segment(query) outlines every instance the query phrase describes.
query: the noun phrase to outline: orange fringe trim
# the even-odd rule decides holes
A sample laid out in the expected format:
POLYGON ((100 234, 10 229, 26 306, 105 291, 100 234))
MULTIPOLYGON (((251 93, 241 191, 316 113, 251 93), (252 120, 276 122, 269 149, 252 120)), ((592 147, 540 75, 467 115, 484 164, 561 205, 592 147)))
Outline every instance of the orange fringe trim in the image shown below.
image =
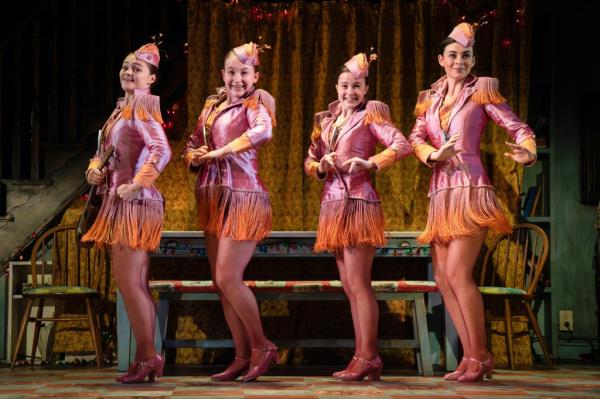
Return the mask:
POLYGON ((473 94, 471 98, 472 101, 478 104, 497 104, 506 102, 506 99, 500 94, 499 89, 499 84, 498 80, 494 78, 484 77, 479 77, 475 84, 476 91, 473 94))
POLYGON ((378 101, 368 101, 366 105, 366 114, 364 120, 364 124, 367 125, 373 123, 378 124, 387 123, 391 123, 391 118, 389 108, 385 103, 378 101))
POLYGON ((160 100, 158 96, 146 94, 137 94, 131 101, 131 102, 125 105, 122 111, 122 118, 126 120, 130 120, 134 118, 144 121, 150 120, 150 116, 159 123, 163 123, 162 116, 160 110, 160 100))
POLYGON ((502 233, 510 233, 512 228, 498 205, 494 191, 489 187, 457 187, 438 191, 430 197, 428 219, 426 229, 416 240, 421 243, 439 242, 445 244, 457 238, 472 236, 483 229, 492 229, 502 233))
POLYGON ((430 106, 432 101, 429 92, 429 90, 425 90, 420 92, 418 98, 414 111, 414 115, 417 117, 424 115, 427 110, 430 106))
POLYGON ((341 200, 328 202, 321 204, 319 222, 314 252, 320 252, 342 248, 362 246, 366 245, 378 247, 384 246, 386 241, 384 231, 384 217, 379 202, 370 202, 359 199, 350 198, 341 200))
POLYGON ((156 200, 144 200, 124 201, 116 195, 103 196, 103 202, 96 220, 90 229, 82 238, 83 242, 92 241, 106 244, 110 246, 120 245, 138 250, 155 251, 159 248, 163 221, 164 203, 156 200))
POLYGON ((316 142, 320 137, 322 132, 322 131, 320 123, 316 122, 313 125, 313 129, 311 133, 311 140, 316 142))
POLYGON ((242 104, 248 108, 254 110, 258 108, 259 103, 264 105, 272 121, 272 127, 276 127, 275 99, 267 92, 261 89, 256 89, 250 96, 243 100, 242 99, 242 104))
POLYGON ((268 193, 260 192, 237 191, 225 186, 206 186, 200 188, 197 193, 199 222, 206 234, 211 234, 217 237, 231 237, 235 240, 242 241, 260 241, 270 234, 272 226, 271 206, 268 193))

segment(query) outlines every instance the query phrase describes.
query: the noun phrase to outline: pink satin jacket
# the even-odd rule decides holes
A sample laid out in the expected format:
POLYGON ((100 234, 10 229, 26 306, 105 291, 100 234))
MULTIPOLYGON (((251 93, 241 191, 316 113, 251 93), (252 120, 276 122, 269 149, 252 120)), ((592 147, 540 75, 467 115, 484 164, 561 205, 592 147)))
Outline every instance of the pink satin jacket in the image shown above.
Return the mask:
MULTIPOLYGON (((244 134, 251 143, 252 147, 244 151, 230 154, 219 160, 213 160, 198 166, 199 174, 196 185, 197 189, 204 186, 221 185, 229 187, 234 190, 257 192, 268 192, 258 173, 258 146, 270 140, 272 136, 272 121, 271 116, 266 107, 259 102, 253 106, 247 106, 244 99, 228 105, 220 111, 215 108, 224 98, 217 96, 211 96, 200 115, 197 127, 188 142, 183 155, 208 143, 209 150, 221 148, 244 134), (214 112, 218 113, 212 121, 212 126, 207 125, 209 115, 214 112)), ((256 89, 249 97, 255 96, 262 97, 268 96, 272 100, 271 96, 264 90, 256 89)))
MULTIPOLYGON (((119 99, 115 111, 105 126, 105 137, 103 143, 103 152, 110 145, 114 146, 114 152, 108 163, 105 182, 98 186, 98 193, 102 195, 116 195, 116 189, 123 184, 130 184, 140 173, 144 168, 155 169, 155 177, 163 171, 171 157, 171 151, 168 140, 161 124, 159 97, 150 94, 149 90, 136 90, 133 99, 127 105, 124 98, 119 99), (129 118, 123 115, 129 107, 129 118), (148 164, 154 167, 148 168, 148 164), (139 117, 142 113, 144 117, 139 117)), ((151 183, 152 179, 141 179, 145 182, 150 182, 138 194, 137 200, 154 200, 163 201, 162 195, 151 183)))
MULTIPOLYGON (((417 119, 410 135, 409 140, 419 158, 426 163, 428 156, 443 145, 453 134, 462 132, 462 137, 458 140, 456 148, 463 150, 448 160, 433 164, 433 171, 428 196, 432 195, 438 191, 453 187, 486 186, 493 187, 481 160, 480 141, 490 118, 507 132, 516 143, 525 145, 524 141, 535 137, 530 127, 518 118, 498 92, 498 81, 493 78, 469 75, 451 111, 448 132, 444 131, 440 125, 439 110, 447 88, 447 77, 443 77, 433 84, 431 90, 421 92, 417 109, 417 119), (419 112, 419 105, 423 106, 423 112, 419 112)), ((533 147, 527 147, 535 153, 535 143, 532 139, 533 147)))
POLYGON ((341 105, 338 100, 329 105, 329 110, 315 114, 315 128, 321 131, 319 138, 312 141, 304 164, 306 173, 315 176, 325 179, 321 203, 348 198, 360 199, 372 202, 380 201, 378 195, 372 184, 369 170, 361 169, 350 174, 347 167, 341 166, 344 162, 354 157, 365 159, 370 159, 375 162, 379 170, 410 154, 411 148, 408 142, 402 134, 393 124, 389 115, 389 109, 387 105, 378 101, 368 101, 365 107, 356 111, 340 129, 334 142, 330 144, 334 122, 341 111, 341 105), (328 152, 336 152, 335 170, 327 172, 326 176, 318 176, 316 166, 319 162, 328 152), (378 142, 388 148, 372 158, 378 142))

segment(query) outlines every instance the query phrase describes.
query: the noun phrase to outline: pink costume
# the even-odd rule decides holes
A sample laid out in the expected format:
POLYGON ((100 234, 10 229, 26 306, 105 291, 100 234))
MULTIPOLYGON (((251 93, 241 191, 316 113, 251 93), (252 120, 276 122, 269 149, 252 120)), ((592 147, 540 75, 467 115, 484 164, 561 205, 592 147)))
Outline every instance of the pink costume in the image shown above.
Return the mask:
POLYGON ((258 174, 258 146, 270 140, 275 122, 275 101, 269 93, 259 88, 249 92, 243 99, 227 105, 219 111, 218 106, 227 99, 225 91, 209 97, 200 115, 197 127, 188 142, 184 151, 184 158, 188 166, 193 170, 199 170, 196 186, 196 191, 200 224, 206 233, 220 237, 232 237, 236 240, 261 240, 269 234, 271 229, 271 207, 268 192, 258 174), (196 168, 190 165, 192 157, 191 151, 207 144, 211 151, 228 145, 233 152, 220 159, 208 161, 196 168))
POLYGON ((446 243, 455 238, 469 236, 484 228, 491 228, 501 232, 511 232, 511 227, 497 202, 493 187, 482 164, 480 154, 480 140, 490 118, 500 126, 505 129, 514 141, 532 152, 536 153, 533 131, 515 115, 499 92, 497 79, 468 75, 456 101, 450 110, 440 110, 448 85, 446 75, 433 84, 431 89, 421 92, 415 110, 417 118, 409 139, 418 158, 433 169, 429 192, 430 203, 427 226, 419 241, 426 243, 433 241, 446 243), (463 150, 446 161, 432 163, 429 159, 430 154, 438 149, 455 133, 463 133, 455 148, 463 150))
POLYGON ((335 101, 329 105, 329 110, 316 113, 311 143, 304 165, 307 174, 325 180, 324 188, 321 200, 321 209, 315 251, 333 250, 341 248, 364 245, 381 246, 385 244, 384 229, 384 218, 379 204, 380 200, 371 182, 369 171, 364 169, 348 174, 348 167, 341 167, 345 161, 355 157, 372 160, 380 170, 407 156, 411 151, 410 145, 399 130, 392 124, 387 104, 376 101, 369 101, 363 106, 358 108, 345 124, 340 129, 333 143, 331 143, 334 123, 337 117, 342 112, 340 101, 335 101), (321 159, 329 152, 336 152, 335 171, 330 171, 326 174, 319 174, 317 168, 321 159), (373 156, 377 142, 386 146, 385 151, 373 156))
MULTIPOLYGON (((88 232, 83 236, 82 241, 102 242, 110 246, 118 245, 150 251, 156 250, 160 241, 164 207, 164 199, 153 183, 169 162, 171 154, 169 143, 162 127, 159 97, 150 94, 149 90, 136 90, 132 99, 127 102, 122 98, 118 100, 117 106, 103 128, 103 152, 110 144, 115 147, 114 153, 109 162, 104 182, 98 186, 97 191, 104 198, 98 217, 88 232), (116 190, 121 184, 128 184, 134 181, 144 186, 134 201, 124 201, 117 195, 116 190)), ((96 167, 102 156, 100 152, 91 160, 88 170, 96 167)))

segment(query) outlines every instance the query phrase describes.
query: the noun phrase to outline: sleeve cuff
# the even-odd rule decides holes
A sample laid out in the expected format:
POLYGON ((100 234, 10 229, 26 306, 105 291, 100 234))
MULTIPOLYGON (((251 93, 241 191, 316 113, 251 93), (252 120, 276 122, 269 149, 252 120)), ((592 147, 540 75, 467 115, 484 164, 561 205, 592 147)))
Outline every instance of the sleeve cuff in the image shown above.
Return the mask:
POLYGON ((396 160, 397 152, 392 149, 388 148, 369 158, 370 161, 374 162, 378 171, 383 169, 393 164, 396 160))
POLYGON ((533 165, 537 160, 537 148, 535 140, 533 137, 531 137, 519 143, 519 145, 523 147, 529 151, 533 154, 534 154, 534 158, 531 162, 524 164, 524 166, 529 167, 533 165))
POLYGON ((151 187, 160 174, 154 165, 150 163, 144 163, 136 175, 133 180, 136 183, 140 184, 142 187, 147 188, 151 187))
POLYGON ((437 150, 433 147, 427 144, 419 144, 414 147, 415 156, 416 155, 419 160, 425 164, 430 167, 432 167, 435 162, 431 161, 429 158, 432 153, 436 151, 437 150))
POLYGON ((239 137, 235 139, 229 143, 227 145, 232 152, 236 154, 246 151, 254 147, 251 141, 245 133, 239 137))
POLYGON ((319 162, 314 161, 310 161, 307 165, 306 168, 306 172, 307 170, 308 174, 318 179, 323 180, 324 180, 327 174, 325 173, 320 173, 318 170, 319 162))

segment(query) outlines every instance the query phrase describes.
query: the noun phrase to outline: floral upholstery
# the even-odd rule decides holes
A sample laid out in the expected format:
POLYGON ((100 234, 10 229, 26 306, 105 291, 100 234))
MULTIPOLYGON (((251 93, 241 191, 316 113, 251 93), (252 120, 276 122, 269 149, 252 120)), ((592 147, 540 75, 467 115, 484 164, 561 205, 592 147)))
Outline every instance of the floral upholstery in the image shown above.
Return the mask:
MULTIPOLYGON (((246 285, 255 291, 284 292, 343 292, 340 280, 291 281, 275 281, 268 280, 264 281, 245 281, 246 285)), ((372 281, 372 287, 374 292, 436 292, 438 289, 434 281, 413 281, 401 280, 395 281, 372 281)), ((150 287, 159 291, 174 292, 216 292, 211 280, 196 281, 174 280, 156 280, 150 282, 150 287)))
POLYGON ((493 295, 524 295, 528 293, 523 290, 517 288, 509 287, 484 286, 483 286, 478 288, 482 294, 493 295))
POLYGON ((24 296, 49 295, 74 295, 78 294, 83 295, 98 295, 98 291, 94 289, 85 287, 77 286, 46 286, 42 287, 38 287, 29 289, 24 292, 24 296))

